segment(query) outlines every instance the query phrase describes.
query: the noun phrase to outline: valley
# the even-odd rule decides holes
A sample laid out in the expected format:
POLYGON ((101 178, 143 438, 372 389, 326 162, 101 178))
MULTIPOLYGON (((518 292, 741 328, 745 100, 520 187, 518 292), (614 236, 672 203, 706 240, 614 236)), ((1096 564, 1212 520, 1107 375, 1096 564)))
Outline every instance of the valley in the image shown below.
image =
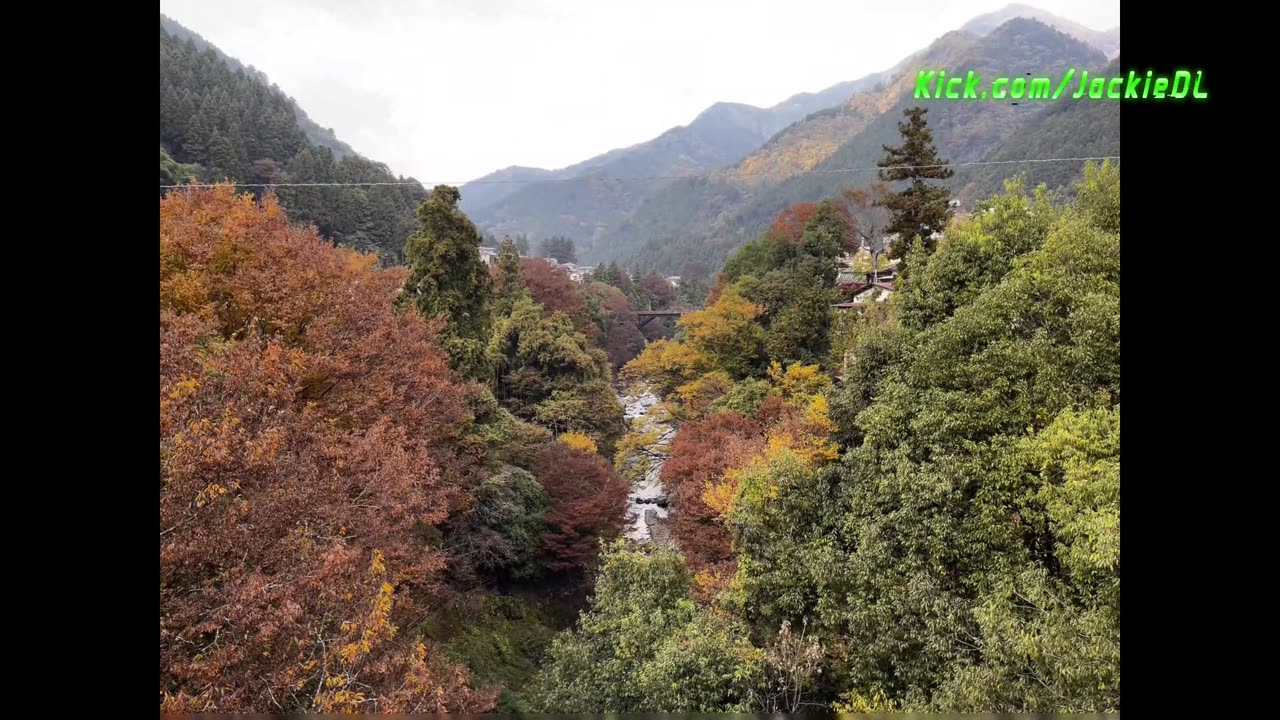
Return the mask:
MULTIPOLYGON (((162 13, 160 33, 159 354, 159 704, 163 713, 463 714, 621 713, 848 714, 1120 712, 1120 188, 1118 104, 1086 101, 967 102, 915 97, 919 69, 1013 78, 1071 67, 1119 77, 1119 27, 1101 31, 1028 5, 1010 5, 901 47, 839 83, 766 106, 716 101, 684 125, 555 170, 512 165, 463 184, 415 180, 361 154, 254 67, 162 13)), ((373 116, 387 64, 361 44, 465 36, 497 59, 467 58, 475 76, 525 82, 500 32, 571 46, 568 20, 620 11, 596 4, 551 24, 541 8, 400 9, 278 6, 258 16, 332 43, 329 69, 348 62, 367 82, 323 88, 373 116)), ((518 132, 518 112, 496 100, 469 105, 430 83, 437 66, 402 90, 446 113, 509 113, 518 132)), ((203 16, 212 26, 291 69, 244 19, 203 16)), ((445 137, 405 131, 399 164, 418 142, 461 146, 466 128, 445 137)), ((783 52, 773 36, 742 42, 741 52, 783 52)), ((585 126, 566 112, 559 142, 585 126)))

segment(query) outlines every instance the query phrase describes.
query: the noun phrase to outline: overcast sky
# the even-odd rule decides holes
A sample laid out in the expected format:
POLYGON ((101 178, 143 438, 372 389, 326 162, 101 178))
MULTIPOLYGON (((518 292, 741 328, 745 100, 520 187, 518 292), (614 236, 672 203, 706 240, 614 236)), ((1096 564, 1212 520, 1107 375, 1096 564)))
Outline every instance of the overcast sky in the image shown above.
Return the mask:
MULTIPOLYGON (((1007 5, 997 0, 269 0, 161 0, 160 10, 232 56, 265 72, 315 120, 366 156, 425 183, 466 181, 510 165, 560 168, 608 150, 648 140, 671 127, 686 124, 714 101, 733 101, 768 107, 798 92, 813 91, 885 69, 973 17, 1007 5)), ((1037 0, 1036 6, 1097 30, 1119 26, 1119 0, 1037 0)))

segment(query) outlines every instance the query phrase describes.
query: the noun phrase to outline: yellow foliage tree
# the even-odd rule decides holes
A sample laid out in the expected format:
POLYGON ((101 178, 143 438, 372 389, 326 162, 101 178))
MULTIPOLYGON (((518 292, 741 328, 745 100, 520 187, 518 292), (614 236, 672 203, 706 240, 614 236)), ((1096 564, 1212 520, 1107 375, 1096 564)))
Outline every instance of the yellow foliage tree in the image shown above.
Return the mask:
POLYGON ((678 324, 683 330, 685 343, 707 359, 714 368, 727 373, 734 378, 748 377, 762 355, 764 334, 762 327, 756 321, 764 309, 744 298, 735 288, 731 287, 724 290, 716 302, 704 310, 692 313, 681 318, 678 324))
POLYGON ((819 365, 803 365, 795 362, 785 369, 776 361, 771 361, 768 373, 774 387, 773 391, 786 400, 791 401, 809 402, 815 396, 826 390, 831 384, 830 377, 822 372, 819 365))
POLYGON ((735 504, 743 498, 743 487, 750 487, 749 493, 758 501, 777 493, 777 488, 769 479, 770 466, 784 457, 796 457, 791 447, 794 443, 790 435, 782 434, 770 436, 768 446, 761 452, 748 458, 740 467, 730 469, 717 481, 709 483, 702 497, 703 502, 722 517, 728 517, 735 504))
POLYGON ((314 700, 316 709, 324 713, 356 713, 366 700, 365 693, 352 688, 358 687, 358 678, 364 660, 369 657, 375 646, 391 640, 398 630, 390 620, 394 587, 386 580, 387 572, 381 551, 374 550, 367 583, 377 586, 377 591, 372 600, 369 614, 359 622, 345 621, 340 626, 341 638, 332 643, 324 665, 321 687, 314 700))
POLYGON ((831 434, 835 432, 836 426, 829 416, 829 404, 824 395, 819 394, 813 397, 805 409, 804 420, 804 440, 795 448, 801 461, 812 466, 834 461, 838 458, 838 446, 830 440, 831 434))
POLYGON ((704 373, 713 369, 707 357, 684 343, 665 339, 661 339, 646 346, 644 351, 625 365, 621 372, 622 377, 629 382, 646 381, 652 383, 660 395, 668 395, 681 385, 694 380, 704 373))
POLYGON ((591 437, 583 433, 575 431, 570 431, 562 434, 558 437, 558 441, 572 448, 594 454, 598 452, 597 444, 591 437))
POLYGON ((703 375, 697 379, 684 384, 675 389, 675 398, 681 405, 684 411, 684 419, 690 419, 701 416, 715 400, 727 393, 733 385, 732 379, 725 373, 720 370, 703 375))

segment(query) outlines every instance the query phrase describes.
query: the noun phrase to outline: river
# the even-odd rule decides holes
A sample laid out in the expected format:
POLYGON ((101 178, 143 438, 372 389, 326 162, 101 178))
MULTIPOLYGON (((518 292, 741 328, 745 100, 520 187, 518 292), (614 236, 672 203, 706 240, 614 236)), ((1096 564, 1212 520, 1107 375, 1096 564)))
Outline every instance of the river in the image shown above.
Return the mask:
POLYGON ((639 543, 667 543, 670 537, 668 496, 659 478, 669 444, 676 431, 673 423, 663 418, 658 398, 647 387, 637 387, 617 392, 624 409, 625 417, 632 430, 642 432, 657 431, 657 439, 644 448, 649 459, 649 466, 643 479, 632 485, 626 517, 625 537, 639 543))

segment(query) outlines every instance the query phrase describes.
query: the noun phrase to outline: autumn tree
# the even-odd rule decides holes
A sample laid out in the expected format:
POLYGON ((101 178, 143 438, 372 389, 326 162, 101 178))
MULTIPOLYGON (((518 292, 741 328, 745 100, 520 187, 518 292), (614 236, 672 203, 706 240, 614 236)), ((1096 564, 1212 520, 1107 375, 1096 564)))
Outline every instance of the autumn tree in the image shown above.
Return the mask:
POLYGON ((684 548, 686 560, 694 571, 723 570, 732 558, 729 532, 716 511, 705 504, 703 497, 711 485, 719 480, 730 469, 744 462, 750 456, 764 448, 764 430, 755 422, 735 412, 722 412, 681 424, 671 446, 671 456, 662 467, 661 481, 671 494, 675 505, 673 535, 680 547, 684 548))
POLYGON ((707 356, 684 342, 662 339, 647 345, 642 353, 624 366, 620 374, 628 382, 644 381, 652 384, 655 390, 663 396, 670 395, 679 387, 698 378, 704 373, 713 371, 715 367, 707 356))
POLYGON ((592 281, 585 289, 587 300, 598 328, 599 343, 607 353, 614 368, 620 368, 640 353, 645 348, 645 340, 638 328, 637 317, 625 295, 615 287, 601 282, 592 281))
POLYGON ((442 594, 447 551, 422 541, 467 502, 467 487, 480 477, 482 457, 463 440, 471 433, 470 397, 481 389, 458 382, 437 342, 438 323, 394 311, 389 301, 405 278, 403 270, 377 270, 375 257, 335 248, 312 230, 290 226, 279 203, 270 194, 259 204, 227 187, 171 194, 160 201, 160 689, 163 708, 176 711, 244 712, 484 712, 493 707, 494 693, 470 687, 467 670, 451 664, 409 628, 428 610, 416 599, 442 594))
POLYGON ((410 269, 403 291, 403 300, 414 303, 424 318, 444 317, 443 342, 451 357, 453 366, 469 377, 484 378, 488 371, 484 350, 490 335, 490 302, 491 284, 489 271, 478 253, 482 238, 475 226, 457 206, 460 196, 457 188, 442 185, 436 187, 418 209, 419 230, 408 239, 404 252, 410 269))
POLYGON ((951 215, 949 203, 950 192, 945 185, 933 186, 926 184, 925 180, 943 180, 951 178, 955 172, 939 155, 926 121, 927 108, 913 107, 903 111, 908 121, 897 124, 903 143, 898 147, 883 146, 885 157, 878 162, 881 180, 888 182, 909 181, 909 185, 901 191, 889 194, 882 200, 883 204, 892 214, 892 220, 885 229, 888 233, 897 234, 897 239, 890 248, 891 257, 903 258, 915 240, 919 240, 930 253, 936 244, 933 234, 942 232, 946 227, 951 215))
POLYGON ((851 229, 857 225, 847 207, 842 204, 838 205, 829 203, 800 203, 788 208, 780 213, 770 228, 769 235, 796 245, 800 244, 806 231, 814 219, 823 209, 824 204, 828 206, 826 212, 836 213, 843 222, 844 226, 851 229))
POLYGON ((675 294, 670 282, 660 275, 651 273, 641 277, 637 285, 638 308, 644 310, 662 310, 668 308, 673 302, 675 294))
POLYGON ((760 307, 746 299, 733 288, 723 293, 715 304, 703 310, 683 316, 678 323, 687 344, 693 351, 706 357, 713 366, 723 370, 735 378, 746 377, 758 365, 762 356, 762 332, 756 320, 761 311, 760 307))
POLYGON ((542 550, 543 563, 551 572, 580 571, 591 568, 596 558, 601 540, 612 540, 620 534, 626 507, 628 486, 607 461, 597 454, 559 442, 546 445, 535 461, 534 472, 547 494, 550 504, 542 550))
POLYGON ((543 306, 548 313, 560 312, 570 318, 576 329, 585 334, 593 334, 594 327, 587 303, 578 284, 571 279, 564 269, 552 266, 541 258, 524 258, 519 260, 521 279, 535 303, 543 306))

